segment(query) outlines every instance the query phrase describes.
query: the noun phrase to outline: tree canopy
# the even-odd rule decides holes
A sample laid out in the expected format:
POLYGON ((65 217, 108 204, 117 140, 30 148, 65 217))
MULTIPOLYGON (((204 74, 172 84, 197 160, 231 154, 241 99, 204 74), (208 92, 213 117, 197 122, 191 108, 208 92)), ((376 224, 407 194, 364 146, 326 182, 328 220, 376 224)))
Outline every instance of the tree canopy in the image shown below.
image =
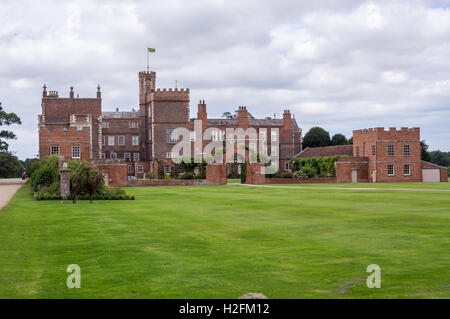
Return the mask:
POLYGON ((303 148, 310 147, 314 147, 329 146, 331 142, 329 132, 320 127, 312 127, 305 135, 303 141, 303 148))
POLYGON ((9 152, 2 151, 1 153, 0 151, 0 178, 8 178, 21 177, 23 170, 24 166, 22 162, 14 155, 9 152))
MULTIPOLYGON (((21 121, 19 117, 14 113, 6 113, 3 109, 3 108, 0 101, 0 125, 1 127, 5 126, 9 126, 13 124, 21 124, 21 121)), ((12 139, 16 139, 16 135, 11 131, 5 130, 0 130, 0 151, 7 151, 9 146, 9 144, 4 140, 12 139)))
MULTIPOLYGON (((222 114, 222 118, 231 119, 236 119, 237 117, 237 111, 236 109, 235 114, 229 113, 231 112, 225 112, 222 114)), ((254 119, 254 116, 249 112, 248 111, 248 116, 250 119, 254 119)))
POLYGON ((346 145, 348 142, 347 138, 342 134, 339 133, 334 135, 333 136, 331 140, 331 145, 335 146, 336 145, 346 145))

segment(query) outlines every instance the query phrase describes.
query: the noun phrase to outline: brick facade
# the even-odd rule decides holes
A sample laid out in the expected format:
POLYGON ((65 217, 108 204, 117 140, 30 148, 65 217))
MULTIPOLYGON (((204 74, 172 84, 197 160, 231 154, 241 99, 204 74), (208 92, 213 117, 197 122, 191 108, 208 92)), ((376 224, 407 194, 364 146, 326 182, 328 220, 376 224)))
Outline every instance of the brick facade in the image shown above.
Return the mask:
MULTIPOLYGON (((344 157, 339 159, 336 163, 336 176, 338 182, 352 182, 352 170, 358 169, 358 182, 368 181, 369 182, 423 182, 423 168, 427 167, 421 159, 420 128, 402 128, 398 130, 390 127, 388 131, 380 127, 353 131, 353 157, 344 157)), ((446 168, 441 167, 430 163, 435 169, 439 168, 440 180, 447 182, 446 168)))
POLYGON ((353 182, 368 182, 368 175, 369 159, 366 157, 341 157, 335 162, 336 168, 336 182, 341 183, 348 183, 352 182, 352 174, 355 174, 356 180, 353 182), (356 173, 352 172, 356 171, 356 173))
MULTIPOLYGON (((209 119, 207 115, 206 102, 200 101, 196 118, 190 118, 190 89, 156 89, 156 72, 139 72, 138 77, 139 99, 139 110, 108 112, 102 112, 100 87, 97 87, 97 94, 95 98, 77 98, 71 86, 68 98, 59 98, 58 92, 52 91, 48 93, 45 84, 42 99, 42 113, 38 118, 39 136, 39 156, 43 157, 55 154, 61 155, 67 160, 73 158, 98 162, 99 167, 106 168, 106 164, 119 160, 124 161, 119 165, 126 168, 125 179, 143 178, 145 173, 150 171, 156 173, 158 162, 172 166, 172 148, 178 141, 169 139, 171 130, 181 127, 193 132, 195 120, 202 120, 201 131, 195 133, 195 139, 201 138, 207 129, 212 128, 225 132, 225 128, 254 128, 259 135, 264 131, 267 142, 267 153, 278 156, 278 164, 281 170, 289 170, 292 156, 301 151, 301 131, 288 109, 284 113, 282 119, 254 119, 249 117, 246 107, 239 107, 235 119, 209 119), (278 139, 278 149, 272 151, 271 146, 272 137, 278 139), (278 135, 273 135, 276 130, 278 135)), ((191 156, 200 158, 203 154, 202 149, 196 146, 201 145, 203 149, 210 141, 203 141, 200 145, 191 140, 191 156)), ((116 176, 116 169, 112 169, 111 176, 116 176)), ((117 183, 123 185, 123 180, 119 179, 117 183)), ((227 141, 221 140, 225 148, 227 141)))

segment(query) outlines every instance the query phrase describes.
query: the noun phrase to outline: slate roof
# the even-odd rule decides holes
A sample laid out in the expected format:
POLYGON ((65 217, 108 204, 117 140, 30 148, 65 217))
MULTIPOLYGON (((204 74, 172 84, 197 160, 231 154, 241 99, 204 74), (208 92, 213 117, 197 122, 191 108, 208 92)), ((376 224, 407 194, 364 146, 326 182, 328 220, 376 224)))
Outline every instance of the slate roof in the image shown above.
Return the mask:
POLYGON ((102 112, 102 117, 105 119, 125 118, 139 118, 139 111, 121 111, 117 112, 102 112), (117 113, 119 114, 119 117, 115 117, 117 113))
MULTIPOLYGON (((277 127, 281 127, 282 125, 283 120, 281 119, 249 119, 249 125, 250 127, 254 126, 277 127)), ((216 125, 237 126, 237 119, 208 119, 208 125, 212 126, 216 125)), ((296 132, 300 131, 300 129, 295 119, 292 119, 293 127, 294 131, 296 132)), ((191 123, 192 122, 196 119, 191 119, 191 123)))
POLYGON ((336 146, 316 147, 309 147, 305 148, 302 152, 299 153, 294 156, 296 158, 301 158, 324 157, 331 156, 346 155, 353 156, 353 145, 340 145, 336 146))

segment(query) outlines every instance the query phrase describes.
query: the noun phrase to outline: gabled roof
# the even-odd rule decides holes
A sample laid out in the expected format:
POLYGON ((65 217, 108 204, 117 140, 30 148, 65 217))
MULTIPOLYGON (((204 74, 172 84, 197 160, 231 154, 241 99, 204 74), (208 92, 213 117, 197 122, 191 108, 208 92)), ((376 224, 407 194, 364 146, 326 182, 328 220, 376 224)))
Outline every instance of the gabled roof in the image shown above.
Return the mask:
POLYGON ((337 146, 315 147, 308 147, 301 152, 295 155, 294 157, 297 158, 304 158, 321 157, 334 156, 343 155, 347 155, 352 156, 353 154, 353 145, 339 145, 337 146))

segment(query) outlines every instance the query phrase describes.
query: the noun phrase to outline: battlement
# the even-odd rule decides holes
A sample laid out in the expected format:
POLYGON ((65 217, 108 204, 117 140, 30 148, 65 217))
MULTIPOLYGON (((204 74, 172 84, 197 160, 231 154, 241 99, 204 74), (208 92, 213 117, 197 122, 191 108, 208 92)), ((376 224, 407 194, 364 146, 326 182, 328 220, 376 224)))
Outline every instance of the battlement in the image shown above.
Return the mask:
POLYGON ((162 89, 158 88, 152 92, 152 99, 156 101, 189 101, 190 99, 190 92, 189 88, 185 89, 181 88, 182 89, 176 88, 174 89, 170 88, 168 89, 164 88, 162 89))
POLYGON ((156 74, 156 72, 152 71, 141 71, 140 70, 139 75, 149 75, 156 74))
POLYGON ((404 127, 398 129, 395 127, 391 127, 387 130, 383 127, 377 127, 375 128, 361 129, 357 130, 353 130, 353 135, 354 139, 359 137, 360 138, 368 137, 375 138, 381 140, 394 140, 401 139, 420 140, 420 128, 416 127, 412 128, 404 127))
POLYGON ((60 97, 58 95, 58 91, 49 91, 48 97, 60 97))
POLYGON ((374 133, 372 132, 381 133, 390 133, 397 132, 395 133, 402 132, 419 132, 420 134, 420 128, 417 127, 413 128, 403 127, 397 130, 397 128, 395 127, 391 127, 387 130, 386 131, 384 127, 379 127, 375 128, 369 128, 365 129, 353 130, 353 134, 357 134, 374 133))

